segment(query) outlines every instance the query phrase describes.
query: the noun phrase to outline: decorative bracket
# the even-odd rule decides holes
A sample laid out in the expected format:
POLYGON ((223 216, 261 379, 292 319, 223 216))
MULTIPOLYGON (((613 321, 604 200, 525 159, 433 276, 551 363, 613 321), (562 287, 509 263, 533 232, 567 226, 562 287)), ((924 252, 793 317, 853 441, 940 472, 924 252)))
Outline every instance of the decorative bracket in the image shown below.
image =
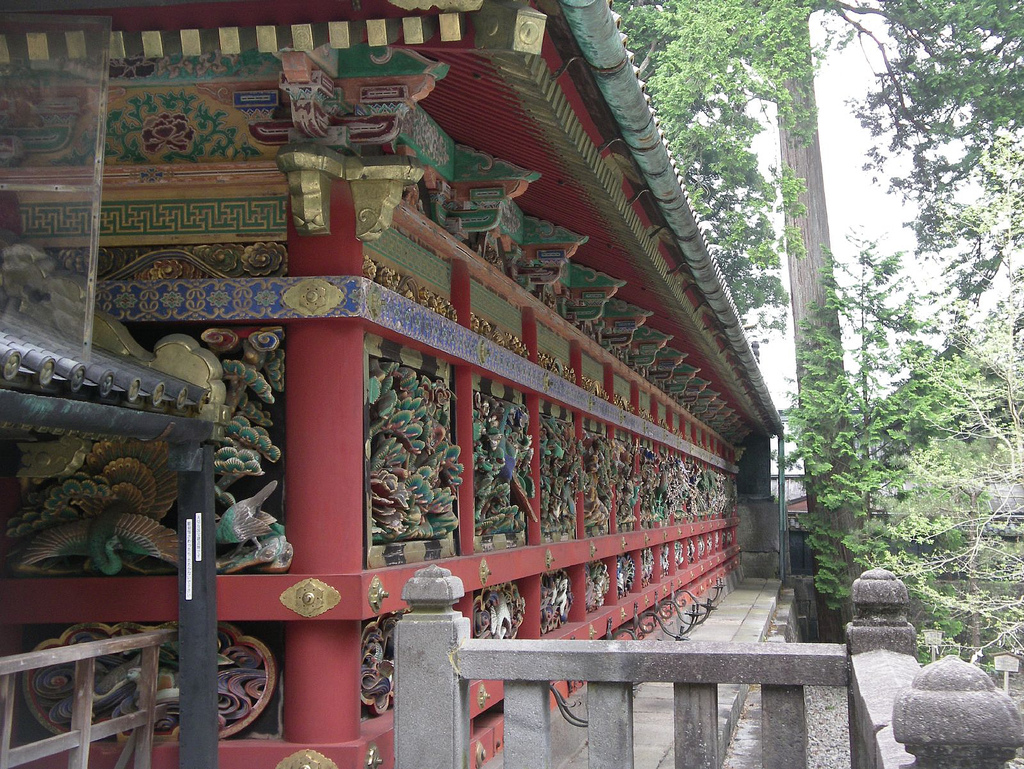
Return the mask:
POLYGON ((350 164, 359 164, 358 159, 342 156, 329 148, 313 145, 284 145, 277 155, 277 167, 287 175, 291 204, 293 223, 299 233, 305 235, 330 234, 330 186, 335 179, 343 179, 350 164))
POLYGON ((479 567, 479 574, 480 578, 481 586, 486 586, 489 577, 491 572, 487 564, 486 559, 481 559, 479 567))
MULTIPOLYGON (((313 578, 309 578, 287 589, 280 595, 279 599, 283 605, 301 616, 309 618, 321 615, 337 606, 340 601, 340 593, 330 585, 313 578)), ((296 768, 302 764, 295 764, 296 768)))
POLYGON ((390 226, 394 210, 400 202, 404 187, 419 181, 424 171, 417 161, 407 157, 387 156, 365 160, 354 156, 343 156, 329 148, 315 145, 291 145, 282 146, 277 158, 278 168, 287 175, 294 225, 301 235, 330 234, 330 185, 335 180, 350 181, 356 216, 356 237, 364 241, 376 240, 390 226))
POLYGON ((423 177, 423 168, 416 159, 399 156, 384 156, 362 161, 360 170, 345 177, 350 181, 356 216, 356 237, 364 242, 378 239, 391 225, 394 210, 401 201, 404 187, 417 182, 423 177))

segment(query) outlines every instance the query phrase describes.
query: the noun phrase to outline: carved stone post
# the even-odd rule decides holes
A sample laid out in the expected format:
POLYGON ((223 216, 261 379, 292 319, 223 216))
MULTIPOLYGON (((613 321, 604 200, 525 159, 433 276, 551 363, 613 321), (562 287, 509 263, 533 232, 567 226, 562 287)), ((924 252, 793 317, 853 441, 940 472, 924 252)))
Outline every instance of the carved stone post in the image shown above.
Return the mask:
POLYGON ((893 738, 891 727, 893 699, 899 690, 908 686, 920 668, 915 656, 916 636, 914 628, 907 620, 909 597, 906 586, 890 572, 880 569, 864 572, 853 584, 854 619, 847 627, 847 639, 851 657, 851 680, 849 690, 849 713, 851 758, 853 769, 875 769, 898 766, 911 758, 893 738))
POLYGON ((848 645, 851 655, 880 649, 914 657, 916 652, 916 631, 907 619, 909 595, 905 585, 890 572, 883 569, 873 569, 863 573, 853 584, 852 593, 854 608, 854 619, 847 627, 848 645))
POLYGON ((893 728, 895 736, 917 760, 909 766, 917 769, 999 769, 1015 756, 1016 749, 1024 745, 1024 725, 1012 700, 997 688, 985 672, 951 655, 927 666, 915 677, 910 687, 899 694, 894 705, 893 728))
POLYGON ((470 621, 451 608, 464 594, 463 583, 446 569, 431 565, 417 571, 403 588, 402 597, 411 608, 397 624, 395 632, 395 711, 394 717, 395 769, 450 769, 469 766, 469 709, 468 682, 461 678, 456 668, 454 653, 470 633, 470 621))

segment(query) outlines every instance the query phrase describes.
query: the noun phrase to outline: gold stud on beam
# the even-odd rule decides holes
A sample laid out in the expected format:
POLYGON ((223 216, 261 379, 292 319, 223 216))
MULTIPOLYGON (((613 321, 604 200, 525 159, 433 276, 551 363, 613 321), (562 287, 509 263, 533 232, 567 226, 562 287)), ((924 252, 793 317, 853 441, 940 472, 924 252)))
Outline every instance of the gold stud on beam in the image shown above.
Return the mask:
POLYGON ((27 32, 26 36, 28 51, 28 57, 30 61, 45 61, 49 59, 49 48, 46 32, 27 32))
POLYGON ((462 15, 459 13, 444 13, 439 15, 438 19, 439 21, 440 35, 442 42, 457 42, 462 40, 463 34, 462 15))
POLYGON ((113 31, 111 34, 109 50, 109 57, 112 59, 121 59, 126 58, 124 39, 124 33, 120 31, 113 31))
POLYGON ((277 53, 280 49, 277 27, 272 25, 261 25, 256 27, 256 32, 257 48, 260 53, 277 53))
POLYGON ((142 31, 142 37, 143 55, 147 58, 162 58, 165 56, 161 31, 142 31))
POLYGON ((85 34, 84 30, 70 30, 65 32, 65 38, 68 55, 70 59, 85 59, 87 54, 85 34))
POLYGON ((182 29, 180 32, 182 55, 186 57, 196 57, 202 55, 202 43, 200 31, 197 29, 182 29))
POLYGON ((330 47, 336 49, 348 49, 351 45, 351 24, 347 21, 341 21, 337 22, 330 22, 328 25, 328 35, 330 47))
POLYGON ((404 17, 402 20, 403 34, 404 42, 409 45, 421 45, 433 38, 436 33, 436 25, 433 18, 413 16, 414 17, 404 17))
POLYGON ((366 21, 367 37, 367 44, 372 47, 388 46, 397 41, 398 26, 396 19, 372 19, 366 21))
POLYGON ((219 41, 219 47, 222 53, 229 55, 237 55, 241 53, 241 41, 238 27, 221 27, 218 29, 219 41))
POLYGON ((307 52, 311 52, 315 49, 313 29, 312 24, 291 24, 292 44, 292 48, 297 51, 307 52))

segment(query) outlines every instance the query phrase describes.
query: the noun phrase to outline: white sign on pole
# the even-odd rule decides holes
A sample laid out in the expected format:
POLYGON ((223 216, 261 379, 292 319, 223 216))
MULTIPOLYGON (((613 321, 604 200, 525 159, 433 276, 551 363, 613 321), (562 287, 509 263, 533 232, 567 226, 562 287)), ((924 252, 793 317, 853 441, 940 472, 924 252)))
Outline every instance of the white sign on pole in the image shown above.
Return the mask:
POLYGON ((993 657, 996 672, 1001 672, 1018 673, 1020 664, 1019 658, 1011 654, 1000 654, 993 657))

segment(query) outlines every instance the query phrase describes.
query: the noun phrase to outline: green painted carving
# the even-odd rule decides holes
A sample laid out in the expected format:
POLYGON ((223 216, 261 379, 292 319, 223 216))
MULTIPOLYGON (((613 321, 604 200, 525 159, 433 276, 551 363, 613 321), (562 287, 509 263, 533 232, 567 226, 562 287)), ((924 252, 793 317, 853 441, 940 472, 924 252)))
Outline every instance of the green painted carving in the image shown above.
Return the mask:
POLYGON ((219 573, 258 572, 276 573, 288 571, 294 553, 282 525, 264 509, 269 498, 275 511, 281 511, 280 495, 272 498, 278 482, 263 478, 270 465, 279 462, 283 454, 270 433, 274 428, 273 408, 278 394, 284 390, 284 351, 281 346, 284 334, 281 327, 262 328, 246 333, 227 327, 207 329, 201 336, 202 341, 220 358, 227 390, 225 402, 226 425, 223 438, 214 455, 216 501, 221 508, 217 537, 220 552, 217 563, 219 573), (248 499, 240 499, 230 490, 237 482, 244 489, 248 499), (258 483, 248 480, 261 478, 258 483))
POLYGON ((582 460, 572 423, 547 414, 542 414, 540 437, 541 465, 541 533, 546 542, 574 538, 576 531, 576 493, 578 489, 578 480, 582 474, 582 460))
POLYGON ((611 441, 614 466, 616 510, 616 524, 619 531, 633 531, 635 527, 634 509, 639 496, 638 473, 635 461, 636 456, 640 449, 639 442, 635 439, 630 442, 614 437, 611 441))
POLYGON ((132 94, 108 112, 105 161, 122 164, 171 163, 177 161, 195 162, 216 160, 223 161, 236 161, 263 156, 263 151, 253 146, 238 125, 232 124, 230 115, 217 102, 185 89, 170 89, 161 91, 148 90, 132 94))
POLYGON ((611 299, 605 304, 602 316, 602 325, 599 331, 599 342, 607 348, 616 347, 623 347, 629 344, 632 339, 634 331, 643 325, 653 312, 640 308, 617 299, 611 299))
POLYGON ((604 436, 585 431, 582 446, 584 509, 584 521, 586 536, 593 537, 610 533, 609 524, 612 507, 612 490, 614 483, 614 472, 613 451, 610 441, 604 436))
POLYGON ((18 574, 78 575, 83 571, 107 575, 128 571, 139 573, 158 573, 172 570, 177 561, 178 540, 175 532, 159 523, 165 517, 177 498, 176 475, 167 467, 168 447, 164 442, 123 441, 96 441, 83 458, 66 469, 60 477, 30 481, 23 494, 22 509, 8 521, 7 537, 27 538, 13 550, 8 560, 11 571, 18 574))
POLYGON ((189 83, 222 79, 239 80, 277 81, 281 70, 280 60, 272 54, 264 54, 254 50, 248 50, 236 55, 230 55, 217 51, 193 57, 184 57, 179 54, 157 59, 138 56, 111 60, 109 73, 112 80, 138 81, 143 79, 147 84, 157 82, 176 83, 189 83))
POLYGON ((515 181, 532 182, 540 178, 540 173, 527 170, 514 164, 503 161, 464 145, 456 145, 455 160, 455 175, 452 182, 484 182, 489 181, 502 182, 515 181))
POLYGON ((435 169, 444 179, 451 179, 454 175, 455 143, 423 109, 416 105, 403 117, 402 125, 397 143, 412 148, 421 162, 425 165, 435 169))
POLYGON ((438 539, 455 530, 458 522, 454 507, 456 490, 462 479, 463 467, 458 461, 460 450, 452 441, 450 422, 451 393, 445 383, 392 361, 370 357, 368 386, 372 536, 374 545, 400 541, 438 539))
MULTIPOLYGON (((588 241, 588 236, 578 234, 570 230, 547 221, 532 217, 525 217, 523 223, 522 244, 580 246, 588 241)), ((621 286, 625 283, 616 281, 621 286)))
POLYGON ((585 583, 585 589, 586 611, 589 613, 604 605, 605 598, 610 586, 610 578, 607 566, 603 561, 593 561, 586 564, 585 583))
POLYGON ((652 528, 655 523, 667 521, 669 515, 667 490, 662 472, 662 449, 658 447, 652 448, 642 447, 639 452, 639 471, 640 527, 644 529, 652 528))
POLYGON ((477 391, 474 395, 474 464, 475 536, 526 532, 526 514, 532 514, 530 502, 535 492, 530 466, 533 450, 529 433, 529 413, 520 405, 477 391))
POLYGON ((428 58, 414 51, 390 47, 386 49, 372 48, 364 43, 344 49, 338 49, 338 67, 339 77, 350 78, 379 78, 427 75, 439 80, 445 77, 450 69, 448 65, 428 58))

